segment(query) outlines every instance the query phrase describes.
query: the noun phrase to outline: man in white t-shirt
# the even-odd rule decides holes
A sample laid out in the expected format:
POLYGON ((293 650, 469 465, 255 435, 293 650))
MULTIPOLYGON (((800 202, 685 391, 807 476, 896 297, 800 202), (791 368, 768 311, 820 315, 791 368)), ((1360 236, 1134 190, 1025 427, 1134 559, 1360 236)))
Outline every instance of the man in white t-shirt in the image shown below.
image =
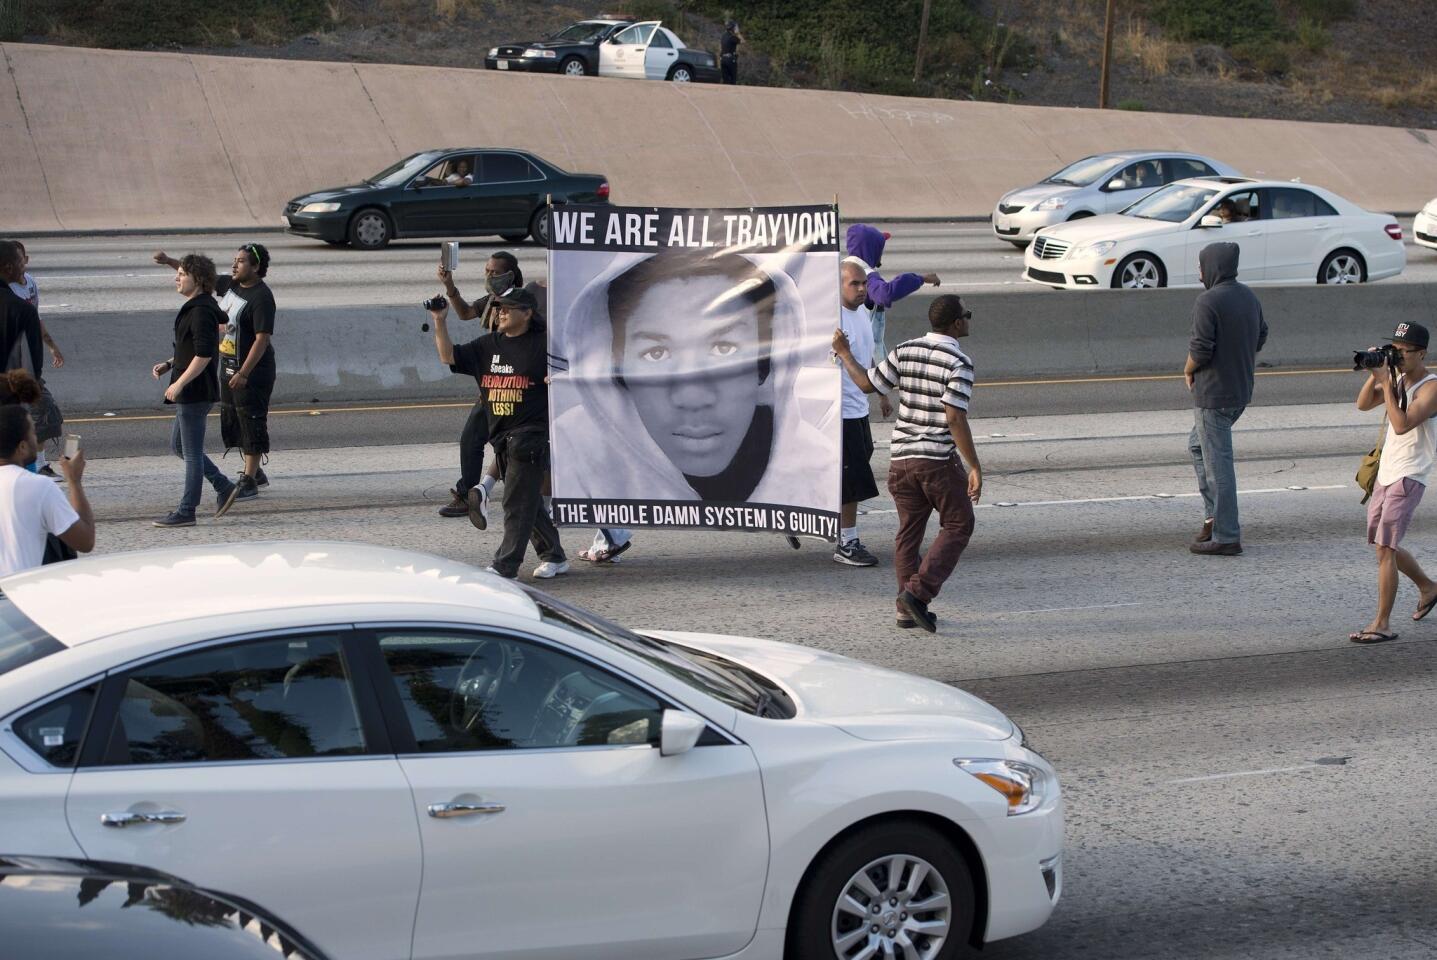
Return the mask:
MULTIPOLYGON (((867 396, 845 372, 841 379, 842 448, 840 538, 833 555, 833 561, 854 566, 875 566, 878 561, 859 540, 857 530, 857 511, 859 502, 878 497, 878 491, 870 463, 874 448, 869 421, 869 402, 867 396)), ((874 365, 874 341, 870 312, 866 306, 866 271, 860 261, 849 257, 840 264, 840 328, 845 334, 856 362, 866 370, 874 365)), ((886 418, 891 412, 891 404, 886 396, 880 399, 882 413, 886 418)))
POLYGON ((39 444, 31 417, 20 405, 0 407, 0 577, 42 566, 48 534, 53 534, 76 552, 86 553, 94 549, 95 528, 92 510, 81 485, 85 461, 82 453, 59 461, 68 489, 68 500, 52 482, 26 470, 37 458, 39 444))

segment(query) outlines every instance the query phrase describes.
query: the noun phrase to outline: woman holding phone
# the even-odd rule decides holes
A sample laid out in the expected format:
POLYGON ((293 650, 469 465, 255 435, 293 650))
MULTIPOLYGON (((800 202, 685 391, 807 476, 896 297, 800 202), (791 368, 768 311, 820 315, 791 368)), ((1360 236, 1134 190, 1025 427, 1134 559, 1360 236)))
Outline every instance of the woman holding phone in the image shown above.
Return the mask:
POLYGON ((224 505, 234 485, 203 451, 207 416, 220 394, 215 362, 218 352, 218 329, 228 321, 213 297, 217 274, 214 262, 206 256, 191 253, 178 261, 175 279, 176 292, 186 300, 175 318, 172 357, 153 366, 151 375, 157 380, 168 371, 171 375, 164 402, 176 406, 171 442, 173 453, 185 463, 185 487, 178 508, 154 523, 158 527, 193 526, 205 479, 215 488, 219 504, 224 505))

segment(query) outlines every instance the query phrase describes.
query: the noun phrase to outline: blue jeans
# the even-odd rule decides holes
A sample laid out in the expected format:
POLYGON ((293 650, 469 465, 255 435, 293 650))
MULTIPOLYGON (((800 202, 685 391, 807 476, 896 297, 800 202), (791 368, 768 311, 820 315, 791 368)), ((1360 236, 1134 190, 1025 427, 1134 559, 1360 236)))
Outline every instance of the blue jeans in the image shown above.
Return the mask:
POLYGON ((873 362, 875 366, 887 356, 887 350, 884 341, 886 326, 886 317, 884 309, 875 307, 871 312, 871 321, 874 345, 873 362))
POLYGON ((1195 408, 1195 423, 1189 438, 1189 447, 1206 516, 1214 521, 1212 539, 1219 543, 1240 543, 1240 533, 1237 491, 1232 442, 1232 427, 1244 412, 1245 407, 1211 409, 1195 408))
POLYGON ((178 509, 178 513, 193 516, 200 501, 204 480, 208 480, 217 492, 225 492, 231 483, 203 451, 207 416, 213 406, 212 402, 176 403, 171 440, 171 449, 175 456, 183 459, 185 467, 185 488, 178 509))

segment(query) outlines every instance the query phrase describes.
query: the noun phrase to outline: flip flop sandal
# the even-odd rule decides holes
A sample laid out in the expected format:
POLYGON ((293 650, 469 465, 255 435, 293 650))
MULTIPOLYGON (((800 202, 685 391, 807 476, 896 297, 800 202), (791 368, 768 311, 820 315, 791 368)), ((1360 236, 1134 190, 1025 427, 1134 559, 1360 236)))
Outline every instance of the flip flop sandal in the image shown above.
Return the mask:
POLYGON ((1417 608, 1412 618, 1415 621, 1419 621, 1425 618, 1437 605, 1437 595, 1432 600, 1422 604, 1417 608))
POLYGON ((1365 644, 1371 644, 1396 640, 1400 635, 1396 633, 1387 634, 1374 631, 1362 631, 1361 633, 1349 636, 1349 639, 1353 642, 1365 644))

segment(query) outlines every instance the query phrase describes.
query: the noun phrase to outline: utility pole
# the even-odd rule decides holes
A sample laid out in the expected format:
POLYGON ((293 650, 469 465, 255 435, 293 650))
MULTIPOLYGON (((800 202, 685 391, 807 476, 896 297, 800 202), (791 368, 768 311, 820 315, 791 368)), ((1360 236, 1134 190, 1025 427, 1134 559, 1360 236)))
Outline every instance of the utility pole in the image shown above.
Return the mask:
POLYGON ((1099 98, 1099 110, 1108 108, 1111 61, 1114 21, 1114 14, 1115 0, 1106 0, 1103 53, 1102 57, 1099 98))
POLYGON ((924 0, 921 16, 920 29, 915 60, 914 83, 918 82, 920 78, 931 6, 931 0, 924 0))

